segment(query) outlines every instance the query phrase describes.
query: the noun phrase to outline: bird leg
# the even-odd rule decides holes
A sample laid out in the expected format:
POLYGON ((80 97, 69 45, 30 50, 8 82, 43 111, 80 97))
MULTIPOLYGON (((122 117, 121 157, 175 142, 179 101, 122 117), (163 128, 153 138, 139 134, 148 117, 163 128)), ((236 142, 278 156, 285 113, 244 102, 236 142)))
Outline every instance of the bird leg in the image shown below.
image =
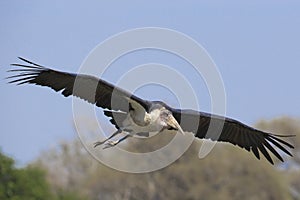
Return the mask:
POLYGON ((94 143, 94 148, 106 142, 115 136, 121 133, 122 131, 123 130, 119 129, 118 130, 111 135, 111 136, 106 139, 102 141, 98 141, 94 143))
POLYGON ((127 135, 118 140, 114 141, 108 141, 103 148, 104 149, 105 149, 116 146, 118 144, 123 141, 129 137, 132 137, 132 135, 128 134, 127 135))

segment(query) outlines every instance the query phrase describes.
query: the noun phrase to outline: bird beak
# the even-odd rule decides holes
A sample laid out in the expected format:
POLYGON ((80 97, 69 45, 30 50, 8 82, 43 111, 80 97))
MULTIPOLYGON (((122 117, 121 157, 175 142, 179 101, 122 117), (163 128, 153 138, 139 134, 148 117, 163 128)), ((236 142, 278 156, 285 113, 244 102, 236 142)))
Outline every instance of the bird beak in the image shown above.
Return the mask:
POLYGON ((182 129, 176 120, 172 115, 169 115, 168 119, 167 120, 167 124, 173 128, 177 130, 182 134, 185 135, 184 131, 182 129))

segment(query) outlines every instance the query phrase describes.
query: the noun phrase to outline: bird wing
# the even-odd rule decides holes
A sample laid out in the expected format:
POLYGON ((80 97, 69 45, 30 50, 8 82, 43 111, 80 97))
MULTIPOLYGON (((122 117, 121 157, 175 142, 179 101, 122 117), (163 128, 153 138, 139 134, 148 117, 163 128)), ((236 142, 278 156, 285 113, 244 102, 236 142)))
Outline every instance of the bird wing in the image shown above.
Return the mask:
POLYGON ((275 146, 287 154, 291 156, 293 155, 285 148, 295 148, 290 144, 279 137, 289 137, 293 135, 277 135, 261 131, 246 125, 236 120, 206 113, 192 110, 183 110, 170 108, 172 111, 173 115, 180 124, 180 125, 184 131, 193 132, 196 137, 203 139, 210 139, 214 141, 228 142, 232 144, 253 152, 256 157, 260 160, 259 150, 271 164, 274 164, 272 159, 269 153, 266 149, 273 153, 279 160, 284 161, 280 155, 274 148, 275 146))
POLYGON ((14 79, 8 83, 16 83, 19 85, 27 83, 50 87, 57 92, 61 91, 62 94, 66 97, 72 95, 78 97, 87 101, 99 107, 118 111, 128 112, 128 110, 133 108, 140 107, 148 111, 150 105, 149 105, 148 101, 142 99, 128 92, 101 79, 88 75, 76 74, 64 72, 57 71, 40 65, 27 60, 20 57, 18 58, 27 64, 12 64, 12 66, 16 66, 21 68, 9 70, 11 72, 17 72, 18 74, 6 78, 10 79, 14 79), (129 104, 134 104, 133 106, 129 104))

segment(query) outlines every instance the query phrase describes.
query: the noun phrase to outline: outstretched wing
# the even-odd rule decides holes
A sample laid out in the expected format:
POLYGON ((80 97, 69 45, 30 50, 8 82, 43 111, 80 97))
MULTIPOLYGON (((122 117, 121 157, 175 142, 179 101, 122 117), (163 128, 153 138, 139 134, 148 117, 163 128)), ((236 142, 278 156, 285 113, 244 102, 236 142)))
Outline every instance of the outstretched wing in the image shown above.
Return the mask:
POLYGON ((6 78, 10 79, 14 79, 8 83, 16 83, 19 85, 27 83, 50 87, 57 92, 61 91, 62 94, 66 97, 72 95, 76 96, 89 102, 99 107, 105 108, 111 110, 120 110, 126 112, 132 107, 141 107, 146 110, 150 109, 148 101, 141 99, 134 95, 105 81, 89 75, 76 74, 64 72, 57 71, 40 65, 27 60, 20 57, 18 58, 27 64, 12 64, 12 66, 16 66, 21 68, 9 70, 9 72, 15 72, 19 74, 17 74, 6 78))
POLYGON ((290 144, 279 137, 289 137, 292 135, 277 135, 261 131, 246 125, 236 120, 206 113, 196 111, 192 110, 187 110, 173 109, 171 108, 173 115, 180 124, 184 131, 193 132, 196 137, 203 139, 210 139, 216 141, 227 142, 245 149, 248 151, 252 151, 257 158, 260 159, 259 150, 271 164, 274 164, 272 159, 267 149, 274 154, 277 158, 283 162, 283 160, 279 153, 274 149, 275 146, 287 154, 291 156, 293 155, 288 151, 286 147, 291 148, 295 148, 290 144))

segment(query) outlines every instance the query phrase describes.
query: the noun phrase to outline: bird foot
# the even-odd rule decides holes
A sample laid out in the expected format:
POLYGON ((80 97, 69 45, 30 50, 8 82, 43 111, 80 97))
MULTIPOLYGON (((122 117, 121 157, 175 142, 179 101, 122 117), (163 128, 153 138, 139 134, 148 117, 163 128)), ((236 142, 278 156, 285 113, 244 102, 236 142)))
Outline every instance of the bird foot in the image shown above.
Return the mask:
POLYGON ((105 149, 113 147, 119 143, 118 139, 117 141, 110 141, 112 140, 108 141, 108 142, 104 144, 106 145, 102 148, 105 149))
POLYGON ((107 141, 98 141, 94 143, 94 148, 100 145, 101 145, 107 141))

